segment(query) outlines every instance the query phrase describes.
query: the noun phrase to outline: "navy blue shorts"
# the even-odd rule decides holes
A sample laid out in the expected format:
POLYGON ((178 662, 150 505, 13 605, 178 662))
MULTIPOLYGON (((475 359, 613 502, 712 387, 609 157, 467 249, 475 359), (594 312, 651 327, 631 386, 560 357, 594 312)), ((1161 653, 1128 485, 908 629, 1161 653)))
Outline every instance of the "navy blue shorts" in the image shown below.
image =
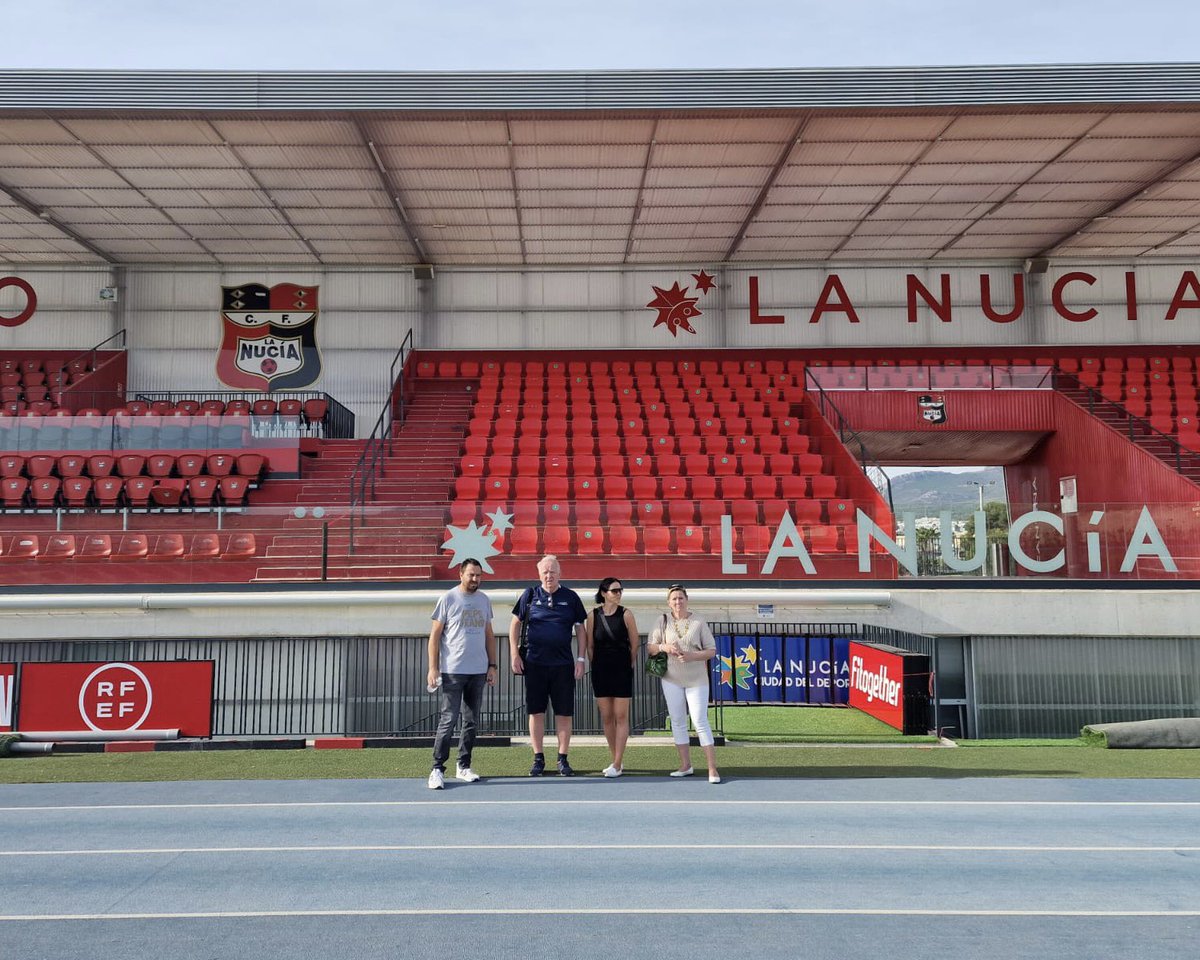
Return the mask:
POLYGON ((552 705, 555 716, 563 717, 573 717, 575 682, 573 665, 547 666, 525 663, 524 668, 526 703, 528 713, 533 715, 546 713, 548 703, 552 705))

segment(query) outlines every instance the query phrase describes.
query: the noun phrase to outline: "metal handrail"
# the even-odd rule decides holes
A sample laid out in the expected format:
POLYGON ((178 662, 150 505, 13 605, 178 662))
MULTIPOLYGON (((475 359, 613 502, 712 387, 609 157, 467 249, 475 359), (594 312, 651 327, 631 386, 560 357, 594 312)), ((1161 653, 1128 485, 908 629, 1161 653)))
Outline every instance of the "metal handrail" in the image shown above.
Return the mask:
POLYGON ((1200 454, 1185 447, 1173 437, 1157 429, 1148 421, 1134 414, 1120 404, 1109 400, 1097 391, 1082 382, 1077 375, 1063 371, 1055 367, 1053 383, 1057 391, 1063 382, 1077 390, 1085 391, 1088 401, 1086 407, 1090 415, 1095 415, 1096 409, 1105 409, 1126 419, 1127 425, 1125 432, 1130 442, 1139 443, 1134 433, 1135 425, 1139 430, 1143 439, 1148 438, 1167 442, 1173 451, 1175 463, 1174 470, 1182 475, 1183 469, 1183 459, 1187 459, 1188 465, 1200 468, 1200 454))
POLYGON ((890 477, 870 454, 860 434, 850 426, 847 419, 812 375, 811 370, 805 369, 806 385, 810 383, 816 392, 819 411, 837 432, 840 441, 848 448, 851 441, 857 444, 859 453, 858 458, 859 464, 864 473, 879 492, 886 497, 888 508, 894 517, 895 513, 890 477), (836 421, 829 416, 829 410, 833 413, 836 421), (879 487, 882 479, 883 488, 879 487))
POLYGON ((117 350, 126 350, 126 330, 124 328, 97 344, 69 358, 60 365, 57 371, 60 374, 79 358, 89 357, 89 372, 95 369, 95 359, 97 352, 113 341, 119 339, 120 344, 110 349, 117 350))
POLYGON ((396 423, 403 424, 405 417, 405 400, 404 367, 412 350, 413 332, 410 328, 392 360, 389 370, 389 385, 385 402, 367 439, 364 450, 351 472, 349 484, 349 553, 355 553, 355 507, 363 512, 359 520, 360 526, 366 526, 367 520, 365 508, 369 488, 371 500, 375 499, 377 479, 385 475, 386 455, 391 453, 396 423))

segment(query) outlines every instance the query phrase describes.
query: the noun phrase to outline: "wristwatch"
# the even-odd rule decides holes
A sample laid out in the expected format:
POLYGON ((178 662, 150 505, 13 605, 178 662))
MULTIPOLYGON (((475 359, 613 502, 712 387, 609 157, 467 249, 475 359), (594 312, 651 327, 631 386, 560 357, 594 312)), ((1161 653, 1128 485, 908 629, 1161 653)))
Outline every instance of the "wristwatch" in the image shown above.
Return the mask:
POLYGON ((576 658, 576 662, 582 663, 586 663, 586 658, 581 656, 580 656, 576 658))

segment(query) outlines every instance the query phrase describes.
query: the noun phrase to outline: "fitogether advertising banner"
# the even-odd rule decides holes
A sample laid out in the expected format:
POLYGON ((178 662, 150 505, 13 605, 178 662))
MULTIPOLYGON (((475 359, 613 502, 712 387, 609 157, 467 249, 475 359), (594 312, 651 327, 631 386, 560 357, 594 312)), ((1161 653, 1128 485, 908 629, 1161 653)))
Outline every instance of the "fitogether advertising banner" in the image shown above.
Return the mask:
POLYGON ((918 734, 927 732, 930 673, 929 657, 895 648, 855 641, 849 644, 849 705, 869 714, 906 734, 918 734))
POLYGON ((141 729, 179 729, 182 736, 211 737, 214 661, 142 662, 26 663, 22 666, 18 722, 20 730, 105 731, 135 731, 141 729))

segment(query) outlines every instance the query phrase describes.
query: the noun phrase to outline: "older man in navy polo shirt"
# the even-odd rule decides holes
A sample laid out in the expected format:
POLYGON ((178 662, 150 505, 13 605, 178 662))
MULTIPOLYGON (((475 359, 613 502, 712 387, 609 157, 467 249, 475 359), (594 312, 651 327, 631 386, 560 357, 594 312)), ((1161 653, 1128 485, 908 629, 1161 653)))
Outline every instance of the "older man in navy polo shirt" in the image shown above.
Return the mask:
POLYGON ((546 771, 543 747, 547 704, 554 708, 558 746, 557 767, 560 776, 574 776, 568 757, 573 714, 575 682, 583 676, 586 660, 584 656, 586 611, 578 594, 560 584, 561 568, 557 557, 547 554, 537 565, 540 583, 524 591, 514 608, 509 630, 511 666, 515 675, 524 675, 530 734, 534 756, 529 776, 540 776, 546 771), (525 620, 525 656, 520 656, 519 645, 525 620), (576 641, 576 649, 572 650, 572 635, 576 641))

